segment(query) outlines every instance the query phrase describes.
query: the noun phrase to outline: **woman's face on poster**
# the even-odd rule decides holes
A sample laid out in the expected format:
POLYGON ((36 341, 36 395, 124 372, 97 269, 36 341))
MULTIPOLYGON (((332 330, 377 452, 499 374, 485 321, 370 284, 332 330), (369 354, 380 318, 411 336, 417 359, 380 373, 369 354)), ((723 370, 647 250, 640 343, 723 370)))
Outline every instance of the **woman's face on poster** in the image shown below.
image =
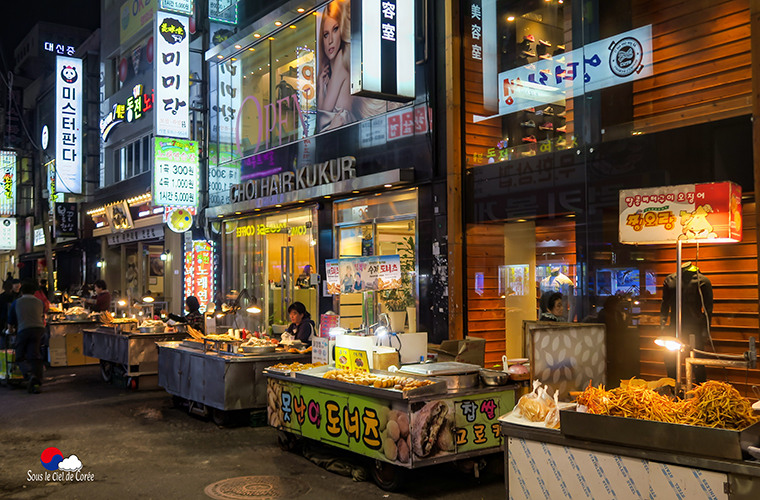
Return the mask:
POLYGON ((333 61, 340 47, 341 43, 340 28, 338 23, 335 19, 325 15, 323 24, 322 39, 325 56, 331 61, 333 61))

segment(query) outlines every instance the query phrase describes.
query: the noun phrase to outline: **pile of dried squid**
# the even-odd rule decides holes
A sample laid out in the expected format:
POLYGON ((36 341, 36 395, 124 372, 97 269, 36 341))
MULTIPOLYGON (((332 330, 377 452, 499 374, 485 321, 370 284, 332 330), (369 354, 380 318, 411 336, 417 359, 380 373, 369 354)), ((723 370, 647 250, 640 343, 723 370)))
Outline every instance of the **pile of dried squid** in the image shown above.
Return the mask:
POLYGON ((577 404, 586 407, 588 413, 650 420, 668 423, 692 425, 734 430, 743 429, 757 422, 760 418, 754 415, 750 403, 730 384, 717 381, 708 381, 687 392, 687 398, 683 400, 673 400, 641 385, 635 384, 626 384, 618 388, 607 390, 602 386, 594 387, 590 384, 576 399, 577 404))

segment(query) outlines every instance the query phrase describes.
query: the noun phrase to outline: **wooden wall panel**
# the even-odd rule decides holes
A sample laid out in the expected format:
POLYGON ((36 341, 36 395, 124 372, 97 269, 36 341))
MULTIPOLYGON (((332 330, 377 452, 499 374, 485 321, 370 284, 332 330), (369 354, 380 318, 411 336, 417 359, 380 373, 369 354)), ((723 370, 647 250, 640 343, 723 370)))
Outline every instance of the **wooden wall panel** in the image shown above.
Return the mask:
POLYGON ((638 26, 652 24, 654 76, 633 82, 635 130, 650 132, 697 124, 751 113, 751 68, 749 0, 697 0, 688 2, 683 0, 636 0, 633 4, 633 25, 638 26))
MULTIPOLYGON (((755 204, 743 205, 743 241, 739 243, 700 245, 698 265, 701 271, 712 283, 714 296, 713 315, 711 323, 711 334, 717 353, 739 354, 747 350, 750 335, 760 340, 760 321, 758 317, 758 273, 756 255, 756 235, 755 204)), ((654 339, 662 333, 659 327, 659 315, 662 293, 662 284, 666 276, 676 269, 676 251, 675 246, 662 246, 652 248, 651 257, 657 280, 657 293, 655 297, 643 299, 639 318, 640 350, 640 367, 642 378, 653 379, 665 376, 662 349, 654 344, 654 339)), ((708 368, 707 372, 708 378, 730 382, 743 394, 747 394, 751 385, 760 383, 760 370, 708 368)), ((684 244, 683 260, 695 261, 696 249, 695 244, 684 244)))

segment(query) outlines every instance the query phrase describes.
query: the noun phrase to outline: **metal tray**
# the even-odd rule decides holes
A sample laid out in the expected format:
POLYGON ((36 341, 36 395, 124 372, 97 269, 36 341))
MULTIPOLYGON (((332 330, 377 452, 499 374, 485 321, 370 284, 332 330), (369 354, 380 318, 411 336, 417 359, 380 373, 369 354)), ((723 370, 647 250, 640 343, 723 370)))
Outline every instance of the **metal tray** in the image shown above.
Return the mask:
POLYGON ((254 355, 267 354, 275 352, 276 345, 270 345, 266 346, 240 346, 244 353, 250 355, 254 355))
POLYGON ((565 436, 592 441, 604 442, 639 448, 660 450, 684 454, 736 460, 742 460, 744 451, 748 446, 760 443, 760 422, 741 430, 729 430, 679 424, 674 424, 638 419, 584 413, 573 410, 560 410, 560 423, 561 431, 565 436))
POLYGON ((457 362, 439 362, 437 363, 426 363, 402 366, 399 371, 401 373, 428 377, 432 376, 451 375, 460 375, 479 372, 481 368, 479 365, 457 362))
MULTIPOLYGON (((301 371, 295 373, 296 380, 321 387, 335 389, 341 391, 384 399, 403 400, 425 395, 430 395, 447 394, 446 382, 437 379, 433 379, 435 383, 415 389, 404 391, 388 388, 378 388, 322 378, 327 371, 336 369, 330 366, 322 366, 301 371)), ((369 370, 373 374, 394 376, 399 374, 385 371, 375 370, 369 370)), ((417 377, 406 374, 402 376, 425 380, 431 380, 427 377, 417 377)))

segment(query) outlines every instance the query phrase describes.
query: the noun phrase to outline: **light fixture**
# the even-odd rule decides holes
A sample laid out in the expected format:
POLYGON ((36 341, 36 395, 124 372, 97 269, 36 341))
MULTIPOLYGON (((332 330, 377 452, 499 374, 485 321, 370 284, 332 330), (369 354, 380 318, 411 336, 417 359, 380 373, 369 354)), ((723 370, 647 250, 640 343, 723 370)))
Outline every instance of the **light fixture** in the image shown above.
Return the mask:
POLYGON ((507 19, 508 22, 513 22, 515 19, 515 17, 513 16, 508 16, 507 19))
POLYGON ((169 250, 166 250, 160 254, 160 260, 162 261, 166 261, 168 260, 169 252, 170 254, 169 250))
POLYGON ((150 291, 148 291, 142 298, 142 302, 145 303, 153 303, 155 300, 156 299, 152 296, 150 291))
POLYGON ((223 59, 223 57, 220 53, 220 55, 217 55, 218 60, 219 59, 223 59))
POLYGON ((275 20, 274 25, 279 27, 280 26, 283 24, 281 21, 276 21, 275 20))
POLYGON ((241 45, 237 44, 233 46, 236 48, 234 49, 240 49, 242 48, 241 45))
POLYGON ((273 37, 268 37, 269 40, 273 41, 276 39, 273 37))
POLYGON ((298 13, 302 13, 306 10, 303 8, 298 8, 297 11, 298 13))
POLYGON ((385 184, 384 187, 387 188, 391 188, 392 186, 392 184, 385 184))
POLYGON ((253 37, 256 38, 260 38, 261 36, 260 34, 256 33, 254 33, 253 37))
POLYGON ((101 268, 105 266, 105 260, 103 259, 101 259, 96 262, 96 266, 97 268, 101 268))
POLYGON ((295 29, 298 27, 295 25, 290 25, 289 28, 291 29, 295 29))
POLYGON ((255 51, 255 48, 251 47, 247 49, 252 52, 255 51))
POLYGON ((680 340, 674 337, 666 336, 658 337, 654 340, 655 344, 661 347, 663 347, 670 351, 676 351, 683 350, 685 346, 680 340))
POLYGON ((127 304, 127 302, 126 301, 122 299, 123 300, 118 300, 117 304, 122 307, 126 306, 127 304))

